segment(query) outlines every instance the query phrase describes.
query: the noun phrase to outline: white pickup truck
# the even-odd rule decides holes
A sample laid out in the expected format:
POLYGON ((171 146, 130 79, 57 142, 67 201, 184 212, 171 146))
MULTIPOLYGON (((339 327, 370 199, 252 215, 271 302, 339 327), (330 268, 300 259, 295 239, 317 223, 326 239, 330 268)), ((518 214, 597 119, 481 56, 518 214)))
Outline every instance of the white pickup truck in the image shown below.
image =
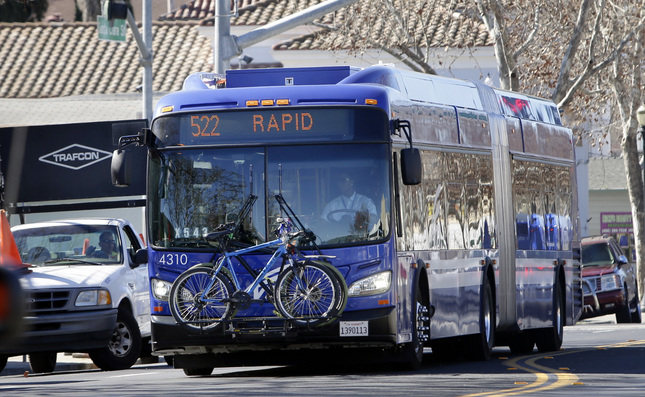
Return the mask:
POLYGON ((150 323, 149 285, 144 242, 128 221, 121 219, 84 218, 27 224, 13 227, 12 231, 23 263, 31 265, 20 280, 27 304, 24 326, 17 343, 0 348, 0 372, 10 356, 28 354, 33 372, 51 372, 55 369, 57 352, 87 352, 96 366, 104 370, 115 370, 130 368, 143 353, 149 351, 150 323))

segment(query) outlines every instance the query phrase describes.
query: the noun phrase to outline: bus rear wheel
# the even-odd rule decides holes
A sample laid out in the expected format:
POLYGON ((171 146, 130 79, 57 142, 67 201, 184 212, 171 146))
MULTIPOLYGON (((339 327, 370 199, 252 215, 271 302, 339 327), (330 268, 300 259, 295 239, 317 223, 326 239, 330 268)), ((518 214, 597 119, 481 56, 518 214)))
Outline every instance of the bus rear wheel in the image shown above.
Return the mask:
POLYGON ((509 348, 513 354, 521 355, 530 354, 532 353, 535 345, 533 338, 526 332, 521 332, 523 333, 518 333, 512 336, 512 339, 509 344, 509 348))
POLYGON ((479 333, 470 337, 470 347, 467 352, 468 358, 472 360, 486 361, 490 359, 494 345, 495 325, 495 309, 491 285, 487 277, 485 279, 481 291, 480 324, 479 322, 480 329, 479 333))
POLYGON ((563 329, 565 320, 564 313, 564 308, 563 297, 559 282, 554 285, 553 304, 553 326, 545 329, 540 329, 537 336, 536 343, 539 352, 547 352, 560 350, 563 340, 563 329))

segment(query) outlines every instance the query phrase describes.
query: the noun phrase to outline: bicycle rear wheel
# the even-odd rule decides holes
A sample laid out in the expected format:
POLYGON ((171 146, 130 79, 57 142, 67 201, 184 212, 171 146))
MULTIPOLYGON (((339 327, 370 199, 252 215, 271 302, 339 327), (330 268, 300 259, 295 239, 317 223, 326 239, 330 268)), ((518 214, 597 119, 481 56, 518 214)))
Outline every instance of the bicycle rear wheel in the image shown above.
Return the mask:
POLYGON ((283 316, 291 320, 295 324, 301 326, 323 326, 334 320, 342 311, 346 304, 347 295, 344 280, 340 280, 335 272, 329 269, 327 265, 310 261, 299 262, 283 271, 279 276, 275 287, 276 307, 283 316))
POLYGON ((169 302, 171 312, 177 323, 190 330, 200 331, 215 328, 221 321, 233 316, 233 306, 230 302, 230 298, 235 290, 229 278, 221 273, 213 275, 213 270, 208 267, 196 267, 188 270, 180 275, 172 285, 169 302), (205 295, 202 300, 202 293, 209 288, 205 295), (208 288, 214 276, 214 283, 208 288))

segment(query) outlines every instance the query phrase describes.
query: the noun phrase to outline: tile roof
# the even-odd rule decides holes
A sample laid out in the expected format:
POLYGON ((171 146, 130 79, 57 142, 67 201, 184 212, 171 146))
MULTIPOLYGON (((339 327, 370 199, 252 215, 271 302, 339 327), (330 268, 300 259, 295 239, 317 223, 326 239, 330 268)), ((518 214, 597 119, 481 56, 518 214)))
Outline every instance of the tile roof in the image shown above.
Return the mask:
MULTIPOLYGON (((238 15, 231 18, 231 25, 237 26, 248 25, 263 25, 272 22, 306 8, 319 4, 326 0, 231 0, 231 11, 237 1, 237 7, 238 15)), ((193 0, 172 12, 159 17, 159 21, 191 21, 205 25, 213 25, 214 12, 216 5, 216 0, 193 0)))
MULTIPOLYGON (((464 1, 436 0, 432 5, 432 13, 429 18, 429 27, 424 30, 418 20, 415 25, 416 39, 422 46, 441 47, 491 46, 493 41, 485 25, 479 20, 464 12, 464 1)), ((231 6, 237 1, 238 15, 230 19, 232 26, 249 26, 266 24, 323 2, 323 0, 231 0, 231 6)), ((216 0, 193 0, 172 13, 163 15, 158 19, 169 21, 191 21, 205 25, 212 25, 216 0)), ((332 34, 322 30, 316 33, 305 35, 274 45, 273 50, 305 50, 322 49, 326 36, 332 34)), ((363 18, 359 30, 368 32, 375 37, 388 36, 394 38, 387 24, 374 25, 374 20, 363 18)), ((318 25, 331 27, 335 24, 341 23, 346 17, 349 8, 344 8, 313 21, 318 25)), ((347 49, 351 47, 351 43, 335 36, 333 43, 334 49, 347 49)), ((369 0, 363 0, 361 7, 368 8, 369 0)))
MULTIPOLYGON (((493 40, 486 26, 478 19, 472 17, 461 11, 454 1, 448 0, 436 0, 431 14, 425 22, 429 25, 425 28, 419 19, 409 21, 414 32, 414 40, 419 47, 452 48, 460 48, 472 46, 493 46, 493 40)), ((357 25, 351 28, 358 34, 351 41, 341 34, 336 34, 334 30, 323 30, 274 45, 273 50, 306 50, 323 49, 346 50, 353 48, 359 42, 367 40, 369 47, 369 42, 377 42, 383 37, 389 38, 390 47, 394 48, 398 46, 398 35, 394 33, 398 27, 385 21, 372 18, 357 18, 357 25)), ((336 14, 336 24, 341 24, 345 14, 336 14)))
MULTIPOLYGON (((98 40, 96 23, 73 23, 51 24, 29 23, 0 23, 0 57, 3 61, 0 65, 0 98, 41 98, 91 94, 109 94, 135 92, 142 82, 142 69, 139 65, 139 55, 138 48, 130 30, 127 31, 126 43, 112 42, 98 40)), ((212 50, 209 38, 199 35, 196 26, 187 24, 154 22, 153 27, 153 72, 153 91, 174 91, 180 89, 186 76, 194 72, 212 71, 212 50)))
MULTIPOLYGON (((46 98, 77 95, 133 93, 142 83, 142 69, 139 65, 139 52, 131 31, 127 29, 126 44, 98 40, 96 23, 63 23, 0 23, 0 98, 46 98)), ((153 46, 154 58, 153 92, 178 91, 189 73, 212 71, 212 50, 209 38, 199 34, 197 25, 212 23, 215 0, 194 0, 173 13, 162 16, 162 21, 153 22, 153 46)), ((428 44, 435 46, 490 45, 490 36, 480 22, 463 16, 455 9, 454 0, 436 0, 428 44)), ((238 2, 238 15, 231 20, 233 25, 264 25, 319 3, 324 0, 233 0, 238 2)), ((324 31, 275 44, 273 50, 310 50, 323 49, 323 41, 327 39, 324 31)), ((320 24, 331 25, 345 18, 346 10, 342 9, 316 20, 320 24)), ((370 35, 389 35, 387 27, 371 28, 370 35)), ((333 45, 335 49, 347 48, 349 44, 336 37, 333 45)))

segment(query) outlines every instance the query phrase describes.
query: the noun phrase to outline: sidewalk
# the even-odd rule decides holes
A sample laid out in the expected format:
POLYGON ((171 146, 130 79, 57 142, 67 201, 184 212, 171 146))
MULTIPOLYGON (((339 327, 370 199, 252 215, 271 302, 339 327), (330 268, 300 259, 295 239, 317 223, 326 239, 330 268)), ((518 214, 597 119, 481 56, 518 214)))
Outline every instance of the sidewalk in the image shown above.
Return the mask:
MULTIPOLYGON (((54 372, 73 371, 81 370, 98 369, 87 355, 83 353, 58 353, 56 366, 54 372)), ((23 355, 10 357, 4 369, 0 373, 0 377, 11 375, 24 375, 26 371, 29 375, 33 375, 27 356, 21 356, 23 355)), ((140 360, 139 359, 135 365, 140 364, 140 360)))

